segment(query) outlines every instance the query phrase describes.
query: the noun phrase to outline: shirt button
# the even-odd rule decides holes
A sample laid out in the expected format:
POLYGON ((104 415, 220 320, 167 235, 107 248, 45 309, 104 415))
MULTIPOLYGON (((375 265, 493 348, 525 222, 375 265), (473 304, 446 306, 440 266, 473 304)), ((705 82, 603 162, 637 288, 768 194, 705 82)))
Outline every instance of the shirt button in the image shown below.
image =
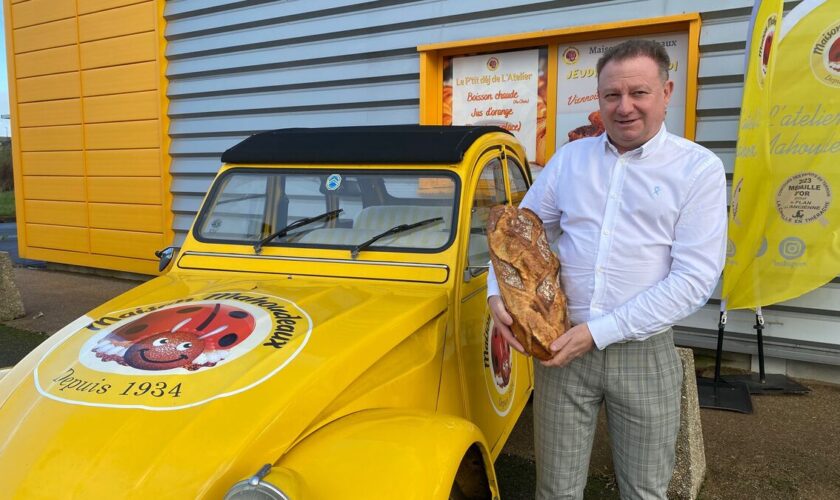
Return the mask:
POLYGON ((599 273, 603 273, 603 268, 600 266, 597 267, 597 272, 599 273))
POLYGON ((604 231, 603 229, 603 234, 604 236, 608 236, 610 233, 610 231, 605 229, 604 231))

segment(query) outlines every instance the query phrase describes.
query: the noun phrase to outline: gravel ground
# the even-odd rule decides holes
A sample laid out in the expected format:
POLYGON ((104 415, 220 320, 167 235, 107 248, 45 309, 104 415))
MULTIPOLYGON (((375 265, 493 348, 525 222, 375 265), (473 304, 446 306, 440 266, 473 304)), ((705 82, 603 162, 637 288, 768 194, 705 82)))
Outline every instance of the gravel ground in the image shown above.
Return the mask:
MULTIPOLYGON (((754 395, 752 399, 754 411, 751 415, 701 408, 701 416, 707 465, 705 480, 698 497, 702 500, 785 499, 840 499, 840 424, 840 386, 807 380, 797 380, 812 389, 808 395, 754 395)), ((530 404, 520 419, 510 439, 496 463, 503 500, 533 499, 535 471, 533 460, 532 412, 530 404)), ((602 410, 590 465, 590 475, 585 499, 609 499, 618 498, 614 480, 606 423, 602 410)))

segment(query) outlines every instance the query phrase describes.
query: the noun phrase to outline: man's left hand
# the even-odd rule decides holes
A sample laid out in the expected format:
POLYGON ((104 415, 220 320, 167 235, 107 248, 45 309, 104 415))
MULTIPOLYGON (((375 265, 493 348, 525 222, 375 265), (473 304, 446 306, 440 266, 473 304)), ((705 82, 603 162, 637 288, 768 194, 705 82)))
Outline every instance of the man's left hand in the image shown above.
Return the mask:
POLYGON ((595 345, 592 335, 586 323, 583 323, 572 328, 562 335, 551 344, 550 348, 555 354, 553 358, 547 361, 540 361, 545 367, 565 367, 574 360, 593 350, 595 345))

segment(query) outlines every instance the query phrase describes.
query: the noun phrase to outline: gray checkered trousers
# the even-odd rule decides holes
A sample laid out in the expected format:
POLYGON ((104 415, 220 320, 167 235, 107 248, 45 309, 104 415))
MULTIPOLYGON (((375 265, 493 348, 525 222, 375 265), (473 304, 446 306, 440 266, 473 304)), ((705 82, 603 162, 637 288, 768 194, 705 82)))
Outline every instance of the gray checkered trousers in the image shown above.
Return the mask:
POLYGON ((619 491, 623 499, 665 499, 674 466, 676 437, 679 429, 682 367, 673 342, 673 331, 669 329, 645 340, 613 344, 601 351, 595 350, 574 361, 564 368, 547 368, 535 362, 534 420, 537 475, 537 499, 582 499, 586 482, 597 417, 601 403, 605 404, 614 465, 619 491))

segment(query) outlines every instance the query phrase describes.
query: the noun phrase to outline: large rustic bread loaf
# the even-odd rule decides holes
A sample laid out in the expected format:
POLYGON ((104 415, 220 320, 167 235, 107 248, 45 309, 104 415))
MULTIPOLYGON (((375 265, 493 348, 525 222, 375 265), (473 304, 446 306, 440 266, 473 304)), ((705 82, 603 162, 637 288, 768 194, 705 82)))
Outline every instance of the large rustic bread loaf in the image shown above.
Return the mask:
POLYGON ((559 282, 559 261, 550 248, 540 219, 534 212, 508 205, 499 205, 492 208, 488 223, 488 240, 491 258, 495 271, 503 301, 513 319, 512 332, 527 352, 538 359, 547 360, 554 357, 549 344, 570 327, 567 311, 566 298, 559 282))

